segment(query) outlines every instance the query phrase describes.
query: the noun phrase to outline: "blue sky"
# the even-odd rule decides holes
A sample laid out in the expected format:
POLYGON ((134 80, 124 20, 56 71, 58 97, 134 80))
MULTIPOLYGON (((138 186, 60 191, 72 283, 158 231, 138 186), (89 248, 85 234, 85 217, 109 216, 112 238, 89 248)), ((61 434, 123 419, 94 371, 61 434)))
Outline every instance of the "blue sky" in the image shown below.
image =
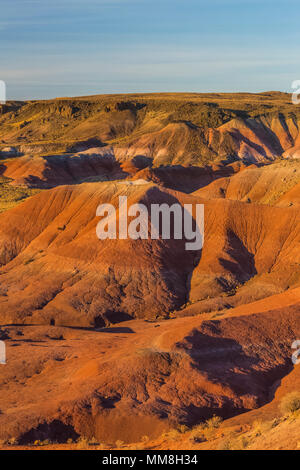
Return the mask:
POLYGON ((282 90, 291 92, 291 82, 300 78, 299 48, 300 44, 300 0, 96 0, 0 0, 0 80, 6 80, 8 99, 46 98, 104 93, 174 91, 209 92, 282 90))

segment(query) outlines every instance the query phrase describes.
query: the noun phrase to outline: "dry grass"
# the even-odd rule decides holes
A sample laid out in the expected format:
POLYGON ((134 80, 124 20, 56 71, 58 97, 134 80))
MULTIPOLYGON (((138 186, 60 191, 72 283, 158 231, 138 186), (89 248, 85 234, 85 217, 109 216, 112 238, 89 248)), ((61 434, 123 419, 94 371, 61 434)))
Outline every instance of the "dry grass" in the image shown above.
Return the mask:
POLYGON ((82 436, 77 440, 76 447, 79 450, 85 450, 90 448, 91 447, 96 447, 98 448, 102 446, 100 444, 95 437, 90 439, 86 437, 82 436))
POLYGON ((300 408, 300 392, 296 391, 289 394, 284 397, 283 398, 281 402, 281 410, 284 414, 297 412, 300 408))
MULTIPOLYGON (((143 443, 143 448, 170 449, 193 449, 236 450, 273 449, 296 448, 300 448, 299 434, 297 434, 300 416, 300 409, 298 400, 299 396, 299 392, 294 392, 284 397, 282 401, 285 405, 286 413, 271 420, 256 420, 250 425, 237 426, 233 427, 227 425, 227 422, 216 416, 197 426, 192 429, 181 432, 177 429, 175 429, 163 434, 160 438, 155 441, 143 443)), ((138 443, 134 447, 137 448, 142 444, 138 443)))
MULTIPOLYGON (((81 139, 85 140, 93 137, 102 138, 110 127, 114 130, 103 140, 107 142, 124 144, 127 140, 135 139, 145 132, 152 132, 161 129, 170 123, 179 122, 188 122, 201 128, 217 127, 233 118, 239 117, 243 118, 267 115, 271 116, 280 114, 287 116, 300 114, 298 108, 292 105, 290 95, 276 92, 254 94, 246 93, 216 93, 212 94, 186 93, 127 94, 123 95, 102 95, 78 98, 70 98, 40 101, 9 103, 0 117, 0 137, 5 138, 5 143, 1 146, 12 145, 19 145, 20 140, 32 148, 36 145, 35 153, 45 153, 65 152, 81 139), (124 116, 129 116, 133 127, 123 127, 124 116), (100 123, 100 129, 98 124, 95 131, 95 122, 100 123), (13 107, 14 113, 9 112, 13 107)), ((192 147, 196 146, 197 142, 191 143, 192 147)))
POLYGON ((13 186, 9 184, 11 180, 8 178, 0 176, 0 213, 10 209, 16 206, 22 202, 26 199, 40 192, 42 190, 23 187, 13 186))

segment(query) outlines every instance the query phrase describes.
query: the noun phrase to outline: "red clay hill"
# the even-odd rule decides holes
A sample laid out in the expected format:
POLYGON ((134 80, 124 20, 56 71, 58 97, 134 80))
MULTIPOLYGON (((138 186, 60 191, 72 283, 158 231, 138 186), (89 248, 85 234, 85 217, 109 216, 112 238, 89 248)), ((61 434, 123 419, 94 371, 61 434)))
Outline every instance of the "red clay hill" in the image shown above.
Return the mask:
POLYGON ((216 415, 232 422, 248 423, 246 418, 270 408, 275 415, 276 389, 283 378, 293 388, 289 377, 296 373, 291 360, 291 343, 300 338, 300 209, 299 112, 286 94, 271 92, 258 94, 167 94, 99 96, 46 101, 12 102, 1 108, 0 125, 0 337, 7 345, 7 364, 0 367, 0 439, 24 445, 47 439, 65 445, 68 439, 93 438, 113 447, 116 440, 133 443, 148 435, 154 448, 165 448, 159 435, 179 425, 194 426, 216 415), (118 208, 119 196, 128 196, 128 205, 137 204, 205 204, 205 239, 203 249, 192 251, 185 250, 186 240, 98 240, 96 211, 99 204, 109 203, 118 208))

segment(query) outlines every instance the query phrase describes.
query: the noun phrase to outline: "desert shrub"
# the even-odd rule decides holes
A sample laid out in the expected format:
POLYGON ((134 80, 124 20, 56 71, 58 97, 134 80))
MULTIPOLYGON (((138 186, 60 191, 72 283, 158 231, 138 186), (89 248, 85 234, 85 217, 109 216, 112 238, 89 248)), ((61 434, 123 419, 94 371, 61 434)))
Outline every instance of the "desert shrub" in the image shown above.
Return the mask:
POLYGON ((225 440, 221 441, 217 449, 218 450, 222 451, 225 450, 231 450, 231 445, 232 447, 231 441, 227 439, 228 440, 225 440))
POLYGON ((88 441, 88 445, 93 446, 98 446, 100 444, 98 440, 94 437, 88 441))
POLYGON ((200 429, 196 428, 191 433, 190 437, 190 441, 197 443, 206 442, 207 440, 201 428, 200 429))
POLYGON ((263 423, 261 421, 257 420, 253 422, 252 427, 253 434, 257 437, 261 435, 262 433, 263 423))
POLYGON ((85 437, 80 437, 77 442, 77 449, 83 450, 88 448, 89 442, 87 438, 85 437))
POLYGON ((8 445, 16 445, 18 444, 18 440, 14 437, 12 438, 10 438, 7 442, 8 445))
POLYGON ((42 441, 41 445, 46 446, 53 444, 52 443, 49 439, 45 439, 47 440, 42 441))
POLYGON ((271 427, 274 428, 279 425, 281 421, 280 418, 274 418, 272 422, 271 423, 271 427))
POLYGON ((208 420, 207 420, 205 424, 207 428, 215 428, 215 429, 219 427, 222 422, 223 421, 221 417, 214 415, 213 417, 208 420))
MULTIPOLYGON (((89 439, 83 436, 77 440, 77 448, 80 449, 86 449, 90 446, 97 446, 100 444, 95 437, 89 439)), ((72 439, 70 439, 66 442, 69 444, 73 443, 72 439)))
POLYGON ((281 400, 281 402, 280 406, 281 410, 284 414, 293 413, 300 409, 300 392, 295 391, 288 394, 281 400))
POLYGON ((176 429, 173 429, 167 432, 163 433, 162 437, 168 439, 176 439, 178 437, 179 433, 180 432, 176 429))
POLYGON ((252 427, 252 437, 258 437, 264 434, 269 432, 275 427, 279 425, 282 420, 282 418, 276 418, 271 421, 265 421, 257 420, 253 422, 252 427))
POLYGON ((243 436, 239 439, 240 447, 243 449, 247 448, 249 444, 249 443, 248 439, 244 436, 243 436))
POLYGON ((124 444, 125 443, 121 440, 118 440, 115 442, 116 448, 119 448, 123 446, 124 444))
POLYGON ((249 439, 245 436, 239 436, 239 437, 233 440, 228 440, 222 443, 225 445, 223 446, 227 445, 227 449, 226 448, 222 449, 218 449, 221 450, 243 450, 247 448, 249 444, 249 439))
POLYGON ((188 431, 189 427, 188 429, 188 426, 184 425, 179 425, 177 428, 178 432, 183 434, 188 431))

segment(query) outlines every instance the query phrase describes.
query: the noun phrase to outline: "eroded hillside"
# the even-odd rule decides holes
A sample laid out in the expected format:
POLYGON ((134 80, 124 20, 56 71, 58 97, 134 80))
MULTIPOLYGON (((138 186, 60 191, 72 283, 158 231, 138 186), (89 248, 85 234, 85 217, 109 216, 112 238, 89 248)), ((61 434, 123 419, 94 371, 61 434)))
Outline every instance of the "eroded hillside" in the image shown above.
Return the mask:
POLYGON ((291 343, 300 337, 300 159, 299 112, 286 94, 271 92, 258 94, 171 94, 100 96, 58 100, 7 103, 0 117, 0 308, 1 339, 7 343, 9 363, 0 369, 0 439, 14 439, 23 445, 48 438, 62 443, 80 436, 94 437, 109 444, 120 438, 128 443, 140 441, 145 434, 152 439, 153 448, 165 447, 159 437, 163 432, 180 425, 194 426, 216 414, 227 419, 243 413, 248 416, 271 404, 278 381, 294 372, 291 360, 291 343), (128 205, 142 203, 150 210, 152 204, 205 204, 205 237, 203 249, 186 251, 184 239, 99 240, 96 235, 98 204, 109 203, 118 208, 119 196, 127 196, 128 205))

